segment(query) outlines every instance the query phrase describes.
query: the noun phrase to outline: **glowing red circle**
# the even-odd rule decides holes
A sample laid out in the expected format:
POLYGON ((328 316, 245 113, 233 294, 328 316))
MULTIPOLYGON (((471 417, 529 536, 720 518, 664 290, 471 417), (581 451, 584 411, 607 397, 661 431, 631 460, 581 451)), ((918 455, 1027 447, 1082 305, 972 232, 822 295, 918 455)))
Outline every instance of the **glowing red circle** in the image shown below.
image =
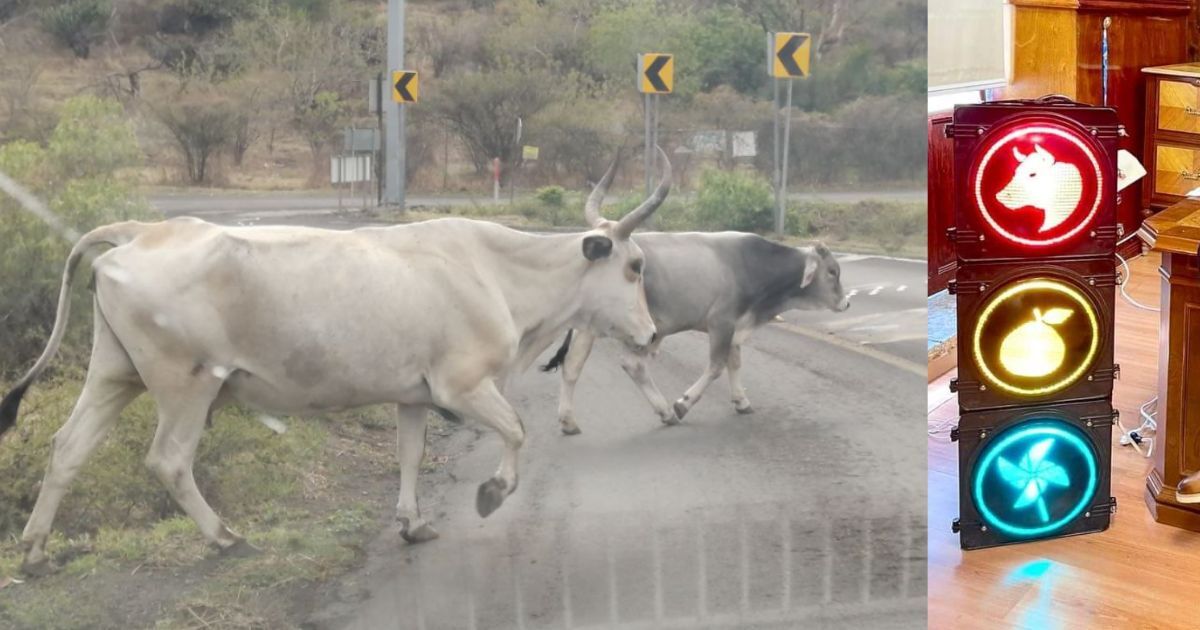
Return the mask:
POLYGON ((1104 199, 1105 179, 1093 146, 1077 131, 1054 122, 1038 121, 1031 123, 1020 123, 1006 130, 1001 129, 996 140, 987 140, 982 156, 972 165, 970 176, 976 208, 994 232, 1009 242, 1040 248, 1057 244, 1077 236, 1092 224, 1104 199))

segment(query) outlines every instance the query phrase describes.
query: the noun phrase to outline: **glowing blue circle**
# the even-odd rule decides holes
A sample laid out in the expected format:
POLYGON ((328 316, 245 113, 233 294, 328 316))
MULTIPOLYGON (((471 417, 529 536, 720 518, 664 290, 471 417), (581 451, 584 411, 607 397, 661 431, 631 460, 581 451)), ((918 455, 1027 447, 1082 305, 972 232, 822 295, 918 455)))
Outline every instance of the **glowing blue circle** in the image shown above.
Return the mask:
POLYGON ((1080 430, 1062 421, 1044 419, 1025 422, 1006 430, 985 447, 972 473, 972 495, 978 511, 988 526, 1013 537, 1028 538, 1050 534, 1068 524, 1087 508, 1096 493, 1098 471, 1095 452, 1080 430), (1079 495, 1065 507, 1057 500, 1052 514, 1045 497, 1057 494, 1059 498, 1079 495), (1032 525, 1023 521, 1036 520, 1025 516, 1026 512, 1042 518, 1040 523, 1032 525), (1057 462, 1068 462, 1067 467, 1057 462))

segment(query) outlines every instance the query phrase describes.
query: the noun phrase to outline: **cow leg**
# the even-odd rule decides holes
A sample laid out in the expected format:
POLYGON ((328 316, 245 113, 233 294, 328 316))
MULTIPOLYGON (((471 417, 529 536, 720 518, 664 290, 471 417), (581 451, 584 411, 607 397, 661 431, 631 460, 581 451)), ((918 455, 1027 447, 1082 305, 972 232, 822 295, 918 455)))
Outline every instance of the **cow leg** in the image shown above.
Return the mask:
POLYGON ((669 425, 678 424, 679 419, 671 408, 667 401, 650 376, 646 364, 648 356, 656 351, 661 339, 655 341, 651 349, 641 353, 626 349, 622 353, 621 364, 623 369, 639 388, 662 422, 669 425))
POLYGON ((425 452, 428 408, 422 406, 397 405, 397 428, 398 438, 397 451, 400 468, 400 491, 396 511, 396 516, 401 525, 400 535, 406 542, 414 544, 438 538, 438 534, 420 515, 417 497, 417 487, 420 468, 425 452))
POLYGON ((49 463, 33 511, 21 537, 27 552, 21 569, 28 575, 40 575, 49 571, 50 567, 45 551, 45 546, 57 508, 80 468, 103 440, 125 407, 145 390, 139 385, 103 379, 89 378, 69 419, 54 435, 49 463))
POLYGON ((208 375, 207 371, 199 375, 174 380, 174 386, 164 390, 158 388, 159 383, 152 384, 150 389, 158 405, 159 422, 145 463, 156 475, 180 507, 193 519, 202 535, 224 554, 243 555, 256 551, 241 537, 228 528, 203 497, 196 485, 193 474, 193 463, 197 447, 206 425, 206 420, 219 391, 222 382, 208 375), (157 396, 156 390, 164 392, 157 396))
POLYGON ((593 334, 583 329, 577 329, 562 368, 562 376, 558 409, 558 415, 561 431, 567 435, 575 435, 581 433, 574 416, 573 400, 575 387, 591 351, 595 338, 593 334))
POLYGON ((719 376, 725 367, 732 343, 732 331, 709 330, 710 348, 710 362, 703 374, 699 378, 674 405, 675 414, 681 419, 687 414, 690 409, 701 397, 709 385, 719 376))
POLYGON ((740 352, 741 346, 735 343, 731 347, 726 361, 726 365, 733 403, 736 411, 741 414, 750 414, 754 411, 740 380, 741 356, 740 352))
POLYGON ((470 392, 449 396, 439 403, 464 417, 469 417, 487 425, 499 433, 505 444, 505 451, 498 469, 493 477, 479 486, 477 497, 477 511, 483 517, 487 517, 501 505, 506 497, 516 489, 518 481, 517 468, 518 453, 525 439, 525 432, 520 417, 499 391, 491 380, 486 379, 470 392))
POLYGON ((58 507, 72 481, 91 453, 99 446, 126 406, 145 390, 125 351, 99 312, 95 308, 93 349, 83 390, 68 420, 54 435, 49 460, 38 497, 22 536, 26 552, 21 570, 28 575, 43 575, 51 568, 44 548, 58 507))

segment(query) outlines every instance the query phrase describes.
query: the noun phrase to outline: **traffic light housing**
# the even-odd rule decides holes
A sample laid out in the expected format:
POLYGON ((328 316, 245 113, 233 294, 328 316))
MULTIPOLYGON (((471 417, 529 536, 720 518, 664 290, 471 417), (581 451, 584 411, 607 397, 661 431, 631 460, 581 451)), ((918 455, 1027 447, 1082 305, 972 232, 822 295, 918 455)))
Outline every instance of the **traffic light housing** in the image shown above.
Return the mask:
POLYGON ((1036 100, 1004 101, 957 107, 948 130, 955 144, 956 220, 949 232, 957 250, 958 268, 950 289, 957 299, 958 375, 950 387, 959 394, 960 422, 952 437, 959 445, 960 518, 953 523, 964 550, 1105 530, 1116 502, 1110 495, 1111 429, 1116 417, 1111 405, 1112 385, 1120 370, 1114 363, 1115 247, 1120 234, 1116 218, 1116 157, 1121 128, 1114 109, 1079 104, 1058 96, 1036 100))

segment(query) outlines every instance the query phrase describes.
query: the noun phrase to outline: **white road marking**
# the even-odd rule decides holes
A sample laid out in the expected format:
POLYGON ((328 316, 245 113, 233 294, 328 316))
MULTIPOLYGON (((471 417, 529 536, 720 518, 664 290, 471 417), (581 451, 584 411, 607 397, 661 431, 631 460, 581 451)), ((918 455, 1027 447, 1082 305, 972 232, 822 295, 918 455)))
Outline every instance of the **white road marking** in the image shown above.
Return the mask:
POLYGON ((852 297, 858 294, 858 290, 856 289, 852 289, 845 295, 848 297, 852 297))
POLYGON ((874 296, 881 292, 884 288, 881 284, 880 286, 877 286, 868 293, 869 296, 874 296))
POLYGON ((896 288, 897 293, 898 292, 902 292, 906 290, 907 289, 907 285, 901 285, 896 288))

